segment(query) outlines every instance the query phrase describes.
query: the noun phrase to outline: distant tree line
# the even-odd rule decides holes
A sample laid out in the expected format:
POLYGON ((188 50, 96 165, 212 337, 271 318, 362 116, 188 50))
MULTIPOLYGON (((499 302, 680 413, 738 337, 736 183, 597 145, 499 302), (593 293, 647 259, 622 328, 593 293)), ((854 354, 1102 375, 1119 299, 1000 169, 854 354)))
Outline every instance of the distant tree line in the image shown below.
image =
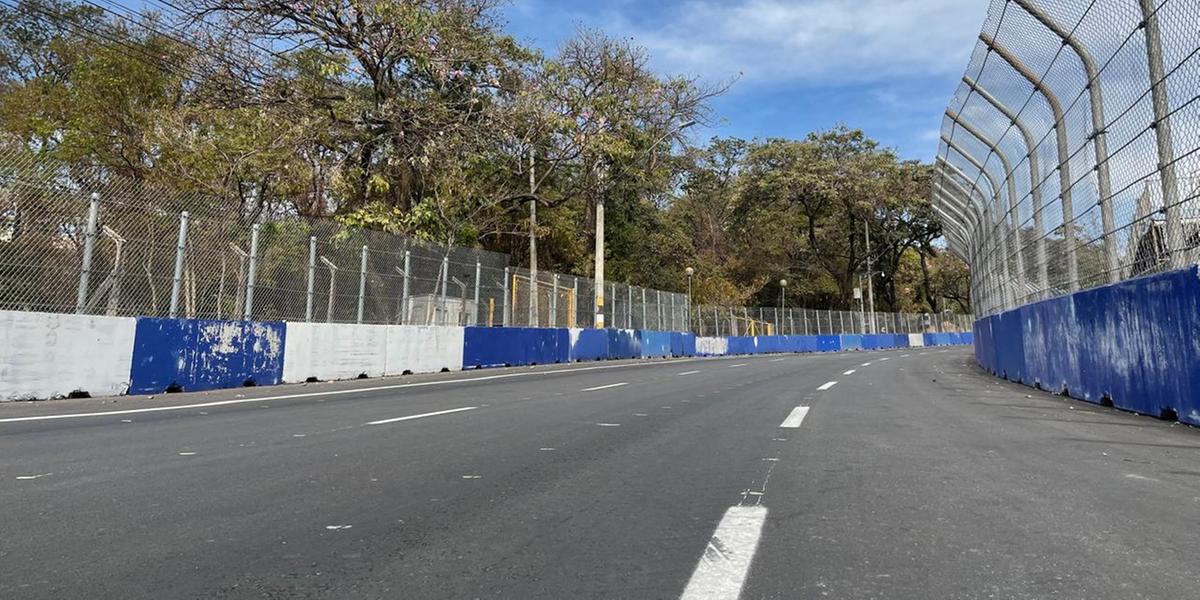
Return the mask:
POLYGON ((120 4, 45 0, 0 1, 0 150, 44 156, 143 182, 206 194, 214 208, 252 220, 267 212, 338 220, 348 225, 504 252, 528 262, 529 202, 537 202, 538 267, 589 275, 596 201, 606 202, 608 279, 680 291, 686 287, 685 266, 694 266, 696 303, 775 304, 779 278, 789 279, 789 305, 849 310, 867 264, 865 231, 869 229, 878 310, 969 311, 966 265, 940 247, 941 230, 927 199, 929 166, 901 159, 860 132, 840 126, 799 140, 718 138, 696 145, 688 128, 714 122, 710 101, 734 83, 656 74, 644 49, 594 30, 581 30, 548 57, 505 34, 493 0, 153 0, 124 11, 120 4))

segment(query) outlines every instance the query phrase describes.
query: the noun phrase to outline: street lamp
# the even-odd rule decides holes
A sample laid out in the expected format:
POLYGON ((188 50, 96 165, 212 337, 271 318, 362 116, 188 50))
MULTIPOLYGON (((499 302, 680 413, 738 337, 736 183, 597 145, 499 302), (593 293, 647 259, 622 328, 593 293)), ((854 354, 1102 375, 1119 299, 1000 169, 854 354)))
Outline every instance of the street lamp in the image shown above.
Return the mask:
MULTIPOLYGON (((780 279, 779 283, 780 287, 780 312, 781 314, 785 312, 785 292, 788 281, 785 279, 780 279)), ((782 319, 785 317, 781 317, 778 319, 777 327, 781 326, 783 322, 782 319)))
POLYGON ((694 268, 689 266, 684 269, 688 279, 688 291, 686 313, 688 325, 688 330, 692 332, 692 325, 690 317, 692 305, 692 278, 695 272, 694 268))

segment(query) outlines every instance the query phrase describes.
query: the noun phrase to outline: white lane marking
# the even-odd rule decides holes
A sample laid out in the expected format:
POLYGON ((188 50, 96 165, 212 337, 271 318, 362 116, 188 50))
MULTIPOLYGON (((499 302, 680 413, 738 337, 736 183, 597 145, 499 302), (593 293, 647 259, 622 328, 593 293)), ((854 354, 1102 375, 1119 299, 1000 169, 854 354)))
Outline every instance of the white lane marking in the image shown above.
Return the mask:
POLYGON ((366 423, 366 425, 380 425, 441 415, 473 410, 479 407, 470 406, 453 409, 413 415, 374 421, 366 423))
POLYGON ((16 479, 19 480, 32 480, 52 475, 54 473, 44 473, 40 474, 32 475, 17 476, 16 479))
POLYGON ((830 381, 823 384, 816 389, 822 391, 827 390, 831 388, 839 382, 836 381, 830 381))
POLYGON ((193 456, 197 454, 196 452, 192 451, 187 451, 183 452, 179 452, 178 455, 181 456, 193 456))
POLYGON ((613 423, 598 423, 595 425, 602 427, 619 427, 620 425, 621 424, 613 423))
POLYGON ((634 413, 634 416, 641 417, 645 417, 650 416, 646 413, 634 413))
POLYGON ((784 358, 778 358, 776 359, 772 359, 768 362, 780 362, 786 359, 784 358))
POLYGON ((912 355, 910 354, 905 354, 901 355, 901 357, 909 357, 912 355))
POLYGON ((879 359, 881 361, 886 361, 890 359, 888 357, 884 357, 879 359))
POLYGON ((859 366, 869 366, 873 363, 869 362, 864 362, 866 363, 863 363, 859 366))
POLYGON ((681 376, 695 374, 701 372, 700 370, 689 370, 691 371, 687 371, 679 373, 677 374, 681 376))
POLYGON ((768 510, 762 506, 734 506, 727 510, 708 543, 682 595, 680 600, 719 599, 736 600, 739 596, 755 553, 768 510))
POLYGON ((462 479, 480 479, 482 475, 464 475, 463 474, 462 479))
POLYGON ((729 365, 728 368, 736 368, 746 366, 746 363, 739 363, 737 364, 729 365))
POLYGON ((594 391, 612 388, 628 385, 628 382, 621 382, 617 383, 586 388, 579 391, 583 392, 594 391))
POLYGON ((538 451, 553 451, 557 449, 553 447, 542 447, 538 449, 540 450, 538 451))
POLYGON ((799 428, 803 421, 809 410, 809 407, 805 406, 800 406, 794 408, 780 425, 781 428, 799 428))
POLYGON ((843 375, 850 375, 856 372, 856 370, 855 369, 851 369, 844 372, 843 371, 843 375))
POLYGON ((929 354, 926 352, 920 352, 919 355, 922 356, 929 354))
POLYGON ((1129 473, 1124 476, 1130 479, 1135 479, 1139 480, 1148 481, 1158 482, 1159 480, 1157 479, 1137 474, 1129 473))
MULTIPOLYGON (((290 394, 255 398, 247 398, 183 405, 95 412, 3 418, 0 423, 8 423, 94 417, 183 410, 257 402, 365 393, 402 389, 484 381, 541 375, 549 375, 597 370, 649 366, 655 366, 657 363, 625 363, 627 364, 603 365, 563 369, 509 373, 468 378, 431 381, 359 388, 290 394)), ((703 358, 677 360, 678 363, 708 360, 703 358)))
POLYGON ((324 528, 327 530, 339 530, 348 529, 354 527, 351 525, 328 525, 324 528))

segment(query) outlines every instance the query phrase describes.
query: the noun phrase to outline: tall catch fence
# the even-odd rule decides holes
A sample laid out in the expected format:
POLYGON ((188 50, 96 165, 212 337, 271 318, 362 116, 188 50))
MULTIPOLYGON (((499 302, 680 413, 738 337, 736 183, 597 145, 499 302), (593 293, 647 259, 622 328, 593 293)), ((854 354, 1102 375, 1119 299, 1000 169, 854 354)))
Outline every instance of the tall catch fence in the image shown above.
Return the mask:
POLYGON ((952 249, 971 264, 973 308, 983 317, 1034 301, 1195 263, 1200 255, 1200 102, 1200 13, 1194 0, 993 0, 970 62, 944 116, 931 194, 952 249))
MULTIPOLYGON (((377 231, 348 228, 333 220, 301 218, 289 207, 265 206, 153 186, 90 167, 58 163, 23 152, 0 150, 0 309, 125 316, 367 323, 567 327, 594 327, 594 280, 583 277, 513 267, 507 254, 445 246, 377 231)), ((871 329, 862 312, 834 312, 799 309, 707 307, 691 310, 688 295, 608 282, 605 289, 604 322, 611 327, 684 331, 713 335, 852 333, 871 329)), ((876 314, 877 330, 898 332, 957 331, 969 329, 970 318, 961 316, 876 314)))

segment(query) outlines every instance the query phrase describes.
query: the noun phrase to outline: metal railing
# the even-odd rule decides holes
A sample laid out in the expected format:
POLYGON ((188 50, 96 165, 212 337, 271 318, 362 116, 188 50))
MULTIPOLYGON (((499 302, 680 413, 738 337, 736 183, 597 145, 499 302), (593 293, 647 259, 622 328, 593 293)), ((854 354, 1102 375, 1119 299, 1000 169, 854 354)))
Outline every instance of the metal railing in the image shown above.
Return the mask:
POLYGON ((1192 0, 993 0, 970 63, 944 115, 931 197, 942 219, 950 247, 971 264, 973 309, 984 316, 1042 299, 1194 263, 1200 255, 1200 213, 1196 198, 1200 193, 1200 13, 1192 0))

